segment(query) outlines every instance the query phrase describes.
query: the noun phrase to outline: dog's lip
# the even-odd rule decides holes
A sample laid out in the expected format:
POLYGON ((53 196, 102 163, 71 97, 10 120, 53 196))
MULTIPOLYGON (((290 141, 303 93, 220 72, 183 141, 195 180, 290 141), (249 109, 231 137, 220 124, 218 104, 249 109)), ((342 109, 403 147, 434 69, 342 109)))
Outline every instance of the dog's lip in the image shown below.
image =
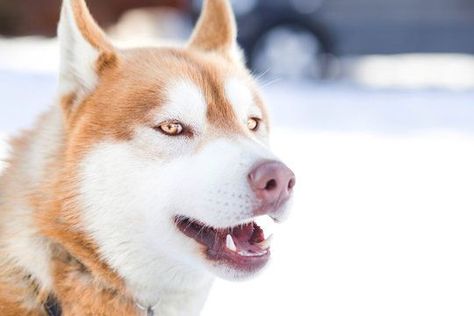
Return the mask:
POLYGON ((201 245, 205 246, 205 253, 208 260, 224 264, 238 270, 252 272, 261 268, 268 262, 270 255, 270 248, 271 236, 265 238, 263 230, 252 219, 246 223, 226 228, 214 228, 197 220, 182 216, 176 216, 175 221, 177 228, 185 235, 194 240, 201 245))

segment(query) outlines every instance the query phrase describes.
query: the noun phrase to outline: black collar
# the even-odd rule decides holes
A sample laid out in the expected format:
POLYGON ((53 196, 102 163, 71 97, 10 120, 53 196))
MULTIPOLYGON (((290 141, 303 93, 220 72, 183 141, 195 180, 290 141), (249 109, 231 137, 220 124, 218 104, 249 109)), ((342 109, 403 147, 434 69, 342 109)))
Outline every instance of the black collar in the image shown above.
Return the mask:
POLYGON ((56 297, 52 295, 49 295, 46 301, 43 305, 44 309, 46 312, 48 316, 61 316, 62 314, 62 312, 60 304, 56 297))

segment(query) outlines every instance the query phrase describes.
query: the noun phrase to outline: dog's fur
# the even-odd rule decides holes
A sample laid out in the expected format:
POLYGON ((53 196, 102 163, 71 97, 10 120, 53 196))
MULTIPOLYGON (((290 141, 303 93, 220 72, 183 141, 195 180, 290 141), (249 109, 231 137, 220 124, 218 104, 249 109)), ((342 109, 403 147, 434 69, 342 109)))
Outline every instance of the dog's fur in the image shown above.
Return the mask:
POLYGON ((230 279, 246 277, 251 274, 208 262, 196 242, 177 231, 172 219, 177 214, 196 218, 212 227, 227 227, 248 221, 253 215, 251 210, 256 201, 245 180, 250 168, 258 161, 274 158, 266 145, 269 129, 267 112, 252 77, 246 69, 236 41, 236 26, 228 0, 208 0, 189 44, 179 48, 166 47, 119 50, 114 47, 91 17, 83 0, 64 0, 59 27, 61 62, 58 103, 37 121, 36 127, 12 141, 13 150, 6 169, 0 179, 0 316, 44 315, 43 303, 49 295, 54 295, 61 304, 64 315, 139 315, 144 313, 136 305, 152 306, 159 302, 156 315, 199 315, 215 275, 230 279), (169 137, 155 128, 162 122, 178 119, 193 131, 181 137, 169 137), (261 119, 261 127, 256 133, 246 128, 249 116, 261 119))

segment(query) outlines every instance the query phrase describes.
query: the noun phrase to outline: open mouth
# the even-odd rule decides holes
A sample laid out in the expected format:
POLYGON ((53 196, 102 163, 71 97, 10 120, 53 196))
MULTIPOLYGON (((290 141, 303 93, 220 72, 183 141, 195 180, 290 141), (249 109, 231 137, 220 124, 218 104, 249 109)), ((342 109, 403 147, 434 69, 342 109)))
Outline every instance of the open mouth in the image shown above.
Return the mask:
POLYGON ((236 269, 250 272, 255 271, 263 267, 267 262, 270 256, 270 248, 271 236, 265 240, 264 231, 254 222, 252 222, 227 228, 214 228, 204 224, 196 220, 181 216, 177 216, 174 221, 180 231, 200 244, 206 246, 206 254, 209 260, 226 264, 236 269))

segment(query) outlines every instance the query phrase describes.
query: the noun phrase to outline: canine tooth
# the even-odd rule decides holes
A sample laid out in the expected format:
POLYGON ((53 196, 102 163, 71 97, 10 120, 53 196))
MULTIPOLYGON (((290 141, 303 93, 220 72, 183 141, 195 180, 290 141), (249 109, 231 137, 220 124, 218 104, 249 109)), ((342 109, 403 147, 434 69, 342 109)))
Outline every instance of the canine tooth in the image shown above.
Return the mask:
POLYGON ((269 237, 257 245, 260 245, 258 246, 265 250, 270 248, 271 246, 272 241, 273 239, 273 235, 270 235, 269 237))
POLYGON ((227 234, 226 239, 226 247, 230 250, 235 252, 237 249, 232 237, 230 234, 227 234))

